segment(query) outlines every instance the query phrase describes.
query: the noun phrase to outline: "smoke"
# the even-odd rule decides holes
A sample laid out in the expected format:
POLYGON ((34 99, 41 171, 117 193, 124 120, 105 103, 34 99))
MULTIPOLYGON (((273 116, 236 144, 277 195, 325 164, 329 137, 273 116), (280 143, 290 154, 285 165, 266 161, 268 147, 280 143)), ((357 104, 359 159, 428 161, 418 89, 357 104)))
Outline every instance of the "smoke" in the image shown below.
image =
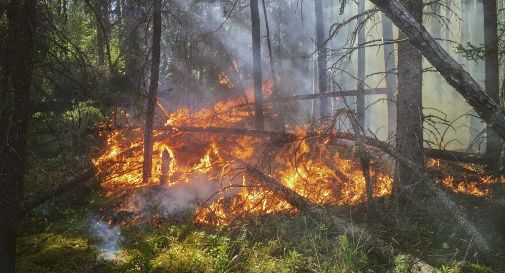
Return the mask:
MULTIPOLYGON (((137 192, 129 199, 129 207, 134 208, 134 212, 148 213, 146 214, 156 213, 160 214, 164 217, 176 216, 188 212, 192 212, 197 207, 208 201, 210 203, 217 197, 216 193, 222 188, 222 183, 210 181, 207 175, 200 174, 196 174, 191 176, 190 180, 185 183, 180 183, 170 186, 155 186, 149 187, 137 192)), ((237 192, 232 190, 225 193, 231 195, 237 192)))
MULTIPOLYGON (((165 103, 176 106, 196 106, 223 97, 217 96, 216 75, 209 71, 218 70, 228 74, 237 90, 242 91, 251 85, 252 76, 251 31, 248 1, 227 1, 223 2, 174 0, 172 9, 177 11, 167 17, 169 26, 181 24, 184 30, 176 32, 177 27, 167 29, 171 38, 165 43, 174 43, 165 48, 168 62, 177 72, 166 74, 167 86, 180 86, 165 103), (238 74, 230 64, 230 59, 238 65, 238 74), (183 41, 183 54, 179 53, 182 43, 176 41, 183 41), (201 68, 202 75, 194 71, 201 68), (187 97, 182 103, 178 101, 187 97)), ((315 15, 313 1, 286 0, 282 1, 267 1, 267 11, 275 65, 281 95, 286 96, 318 92, 315 38, 315 15)), ((436 119, 455 123, 446 131, 447 124, 437 123, 433 129, 425 121, 425 138, 431 143, 447 142, 446 148, 464 150, 474 141, 484 125, 481 121, 468 115, 471 109, 464 99, 435 72, 426 72, 423 76, 423 103, 425 116, 436 116, 436 119), (427 131, 445 131, 445 136, 433 135, 427 131)), ((483 25, 482 16, 477 16, 482 7, 482 2, 474 0, 457 2, 447 6, 443 5, 425 8, 424 24, 452 56, 457 57, 456 47, 458 43, 483 44, 483 25), (439 17, 449 17, 440 21, 439 17)), ((349 40, 358 25, 355 19, 341 28, 337 35, 328 41, 328 61, 329 91, 354 90, 357 86, 357 41, 349 40), (348 58, 341 58, 349 53, 348 58)), ((385 88, 383 47, 379 45, 382 38, 381 13, 376 13, 365 25, 367 45, 366 50, 366 88, 385 88)), ((373 132, 381 139, 387 139, 387 100, 382 94, 366 97, 367 117, 367 130, 373 132)), ((353 2, 346 5, 344 13, 340 14, 340 1, 327 1, 324 8, 325 36, 329 36, 331 25, 341 23, 358 14, 358 6, 353 2)), ((318 117, 318 100, 298 102, 289 119, 302 123, 310 122, 318 117)), ((265 18, 260 4, 263 75, 264 80, 271 78, 266 41, 265 18)), ((479 83, 483 84, 483 71, 482 62, 470 62, 459 56, 458 60, 479 83)), ((329 99, 333 110, 343 107, 356 108, 354 97, 329 99)), ((424 70, 429 71, 431 66, 428 62, 424 62, 424 70)), ((374 6, 366 1, 366 10, 374 6)), ((224 96, 230 96, 234 93, 224 91, 224 96)), ((398 30, 394 27, 394 37, 398 36, 398 30)))
POLYGON ((90 231, 93 239, 96 240, 97 245, 97 249, 99 253, 99 258, 108 261, 117 261, 119 252, 120 248, 120 245, 123 240, 120 229, 116 226, 111 226, 105 222, 92 218, 91 220, 90 231))

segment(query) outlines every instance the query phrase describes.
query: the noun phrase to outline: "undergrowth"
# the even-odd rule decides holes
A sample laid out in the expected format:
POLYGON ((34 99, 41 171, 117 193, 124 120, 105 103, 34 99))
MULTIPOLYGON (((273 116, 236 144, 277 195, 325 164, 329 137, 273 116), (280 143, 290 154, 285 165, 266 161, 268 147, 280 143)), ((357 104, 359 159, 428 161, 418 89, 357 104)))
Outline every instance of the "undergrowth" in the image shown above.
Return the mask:
MULTIPOLYGON (((38 272, 59 273, 68 272, 83 273, 150 272, 154 273, 175 272, 187 273, 228 272, 274 273, 283 272, 340 272, 344 273, 359 272, 375 272, 404 273, 411 272, 412 266, 402 253, 416 256, 437 267, 439 271, 444 273, 497 272, 470 262, 462 262, 456 255, 452 255, 454 248, 451 241, 440 241, 436 231, 428 232, 429 228, 418 224, 409 224, 406 229, 400 232, 389 230, 386 223, 366 226, 385 239, 399 253, 391 263, 386 263, 373 255, 365 245, 360 233, 345 235, 339 233, 330 219, 318 219, 306 214, 290 215, 275 215, 242 219, 225 228, 197 226, 189 222, 163 223, 158 226, 143 224, 130 225, 121 229, 122 239, 119 250, 112 259, 104 259, 101 255, 97 244, 89 230, 90 212, 85 209, 77 210, 61 210, 58 215, 49 221, 40 215, 31 215, 22 221, 19 228, 21 235, 18 241, 18 273, 40 273, 38 272), (430 257, 419 252, 428 247, 436 249, 436 253, 448 253, 447 256, 430 257), (34 225, 42 227, 37 229, 29 228, 34 225)), ((373 221, 369 216, 358 212, 347 220, 363 223, 373 221)))

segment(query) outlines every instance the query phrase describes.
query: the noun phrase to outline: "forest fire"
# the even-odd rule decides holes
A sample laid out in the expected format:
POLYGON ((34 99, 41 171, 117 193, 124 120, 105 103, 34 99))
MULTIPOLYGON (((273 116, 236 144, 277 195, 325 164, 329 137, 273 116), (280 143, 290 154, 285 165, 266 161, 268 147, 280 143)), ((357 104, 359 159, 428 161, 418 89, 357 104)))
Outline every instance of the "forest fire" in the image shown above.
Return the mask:
MULTIPOLYGON (((100 171, 108 176, 102 183, 107 196, 116 196, 135 189, 160 184, 162 155, 165 150, 171 155, 168 186, 191 184, 195 178, 203 176, 216 192, 207 200, 195 200, 198 204, 195 221, 201 223, 219 225, 228 223, 242 214, 261 214, 281 212, 295 212, 296 208, 259 183, 256 179, 242 172, 242 164, 255 164, 261 157, 270 163, 264 169, 269 169, 271 177, 285 186, 316 204, 356 204, 366 200, 365 179, 359 166, 351 154, 347 155, 335 150, 331 151, 325 150, 304 138, 305 128, 296 128, 297 140, 279 145, 274 145, 275 137, 269 136, 253 136, 234 134, 220 134, 201 132, 185 132, 179 128, 206 128, 210 126, 218 126, 224 128, 243 128, 247 123, 251 115, 250 109, 239 100, 231 100, 218 103, 211 109, 204 109, 194 112, 181 108, 168 115, 165 127, 154 131, 155 138, 153 164, 156 167, 149 185, 142 184, 142 133, 140 129, 114 131, 108 134, 106 150, 93 162, 100 171)), ((390 194, 392 182, 391 175, 378 171, 374 176, 377 182, 374 189, 374 196, 379 197, 390 194)))
MULTIPOLYGON (((180 108, 167 115, 165 127, 154 130, 154 150, 153 165, 155 170, 149 184, 142 183, 142 131, 138 129, 117 130, 108 134, 106 150, 94 162, 99 171, 108 177, 101 183, 108 196, 115 196, 141 188, 159 185, 162 174, 162 152, 168 153, 171 159, 166 187, 168 192, 173 187, 192 187, 193 181, 205 181, 212 190, 207 191, 205 196, 193 195, 190 200, 195 211, 195 223, 224 226, 243 214, 256 215, 275 213, 292 213, 298 211, 295 207, 266 187, 257 178, 243 172, 243 165, 267 161, 261 167, 268 170, 271 177, 283 185, 315 204, 354 205, 367 200, 365 176, 352 149, 338 148, 332 149, 312 142, 306 138, 307 128, 294 128, 296 140, 277 144, 276 136, 239 134, 223 132, 206 132, 204 128, 245 128, 253 112, 240 99, 216 103, 213 108, 192 112, 188 109, 180 108), (181 130, 184 128, 201 128, 201 130, 181 130)), ((486 196, 489 191, 475 181, 462 181, 448 176, 440 182, 450 190, 480 197, 486 196)), ((378 167, 370 171, 374 180, 373 197, 381 197, 389 195, 392 189, 392 175, 378 167)), ((132 211, 141 209, 130 202, 126 209, 132 211)), ((429 166, 434 167, 440 162, 431 160, 429 166)), ((161 204, 166 201, 158 200, 161 204)))

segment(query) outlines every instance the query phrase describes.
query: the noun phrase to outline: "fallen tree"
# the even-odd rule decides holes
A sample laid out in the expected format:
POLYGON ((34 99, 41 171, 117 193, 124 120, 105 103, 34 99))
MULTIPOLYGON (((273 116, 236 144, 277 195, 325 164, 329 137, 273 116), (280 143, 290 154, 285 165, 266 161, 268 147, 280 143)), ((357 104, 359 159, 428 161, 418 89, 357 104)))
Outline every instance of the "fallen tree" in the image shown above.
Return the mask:
POLYGON ((455 161, 464 163, 485 164, 491 159, 485 156, 486 155, 479 154, 460 152, 444 150, 425 148, 424 151, 426 156, 436 159, 440 159, 450 161, 455 161))
POLYGON ((92 168, 89 168, 73 176, 67 178, 63 180, 58 183, 53 187, 44 192, 38 194, 33 198, 29 200, 22 203, 20 208, 18 211, 18 218, 24 215, 31 210, 42 204, 48 200, 75 187, 75 186, 88 180, 92 178, 96 175, 96 171, 92 168))
MULTIPOLYGON (((260 183, 266 188, 277 194, 298 210, 308 212, 319 217, 328 217, 322 209, 294 191, 262 172, 253 166, 247 164, 242 161, 238 160, 240 162, 244 165, 245 173, 260 183)), ((363 228, 348 222, 343 219, 333 215, 330 215, 331 219, 339 231, 340 233, 351 236, 359 233, 366 246, 370 248, 373 253, 386 262, 391 263, 394 258, 394 252, 385 242, 377 238, 363 228)))
POLYGON ((386 88, 376 88, 372 89, 366 89, 362 92, 358 90, 345 90, 322 93, 307 94, 290 96, 291 97, 271 97, 266 100, 266 102, 273 101, 289 101, 306 100, 310 100, 319 98, 342 97, 353 96, 357 96, 364 92, 364 95, 387 95, 392 94, 390 90, 386 88))
POLYGON ((493 128, 502 139, 505 139, 505 113, 495 101, 491 97, 487 95, 479 85, 463 67, 457 63, 420 23, 416 21, 402 5, 397 0, 369 0, 373 3, 388 17, 389 17, 400 30, 406 34, 411 44, 418 48, 424 57, 435 67, 451 86, 455 88, 475 110, 483 120, 493 128))

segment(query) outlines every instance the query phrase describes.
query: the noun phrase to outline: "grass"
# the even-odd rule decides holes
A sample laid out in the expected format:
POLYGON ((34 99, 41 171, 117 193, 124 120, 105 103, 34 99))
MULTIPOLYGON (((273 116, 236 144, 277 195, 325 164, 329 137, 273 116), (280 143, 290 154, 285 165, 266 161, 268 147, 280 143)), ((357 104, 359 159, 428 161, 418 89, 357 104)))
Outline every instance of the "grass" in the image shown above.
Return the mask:
MULTIPOLYGON (((154 273, 175 272, 193 272, 197 273, 218 272, 249 272, 254 273, 267 272, 333 272, 337 273, 366 272, 409 273, 411 265, 405 255, 398 255, 392 265, 385 264, 372 255, 364 245, 359 234, 347 236, 338 233, 336 228, 330 219, 315 219, 309 215, 275 215, 242 219, 225 228, 197 226, 190 223, 163 223, 159 226, 141 225, 132 225, 121 230, 122 239, 120 250, 115 260, 104 260, 99 254, 97 242, 89 231, 90 212, 87 208, 60 210, 50 220, 38 214, 33 214, 22 221, 19 228, 20 236, 18 243, 18 273, 37 273, 41 272, 56 273, 70 272, 83 273, 150 272, 154 273)), ((454 242, 448 239, 443 241, 437 229, 429 231, 429 226, 410 225, 403 231, 388 230, 387 225, 378 223, 367 227, 383 237, 402 241, 397 245, 392 244, 398 253, 412 254, 436 266, 442 273, 479 273, 500 272, 470 263, 461 263, 459 257, 452 254, 455 250, 454 242), (430 255, 421 255, 429 246, 438 255, 442 253, 448 254, 431 258, 430 255)), ((358 210, 353 217, 354 221, 365 223, 375 222, 370 217, 358 210)), ((90 210, 97 211, 94 205, 90 210)))

